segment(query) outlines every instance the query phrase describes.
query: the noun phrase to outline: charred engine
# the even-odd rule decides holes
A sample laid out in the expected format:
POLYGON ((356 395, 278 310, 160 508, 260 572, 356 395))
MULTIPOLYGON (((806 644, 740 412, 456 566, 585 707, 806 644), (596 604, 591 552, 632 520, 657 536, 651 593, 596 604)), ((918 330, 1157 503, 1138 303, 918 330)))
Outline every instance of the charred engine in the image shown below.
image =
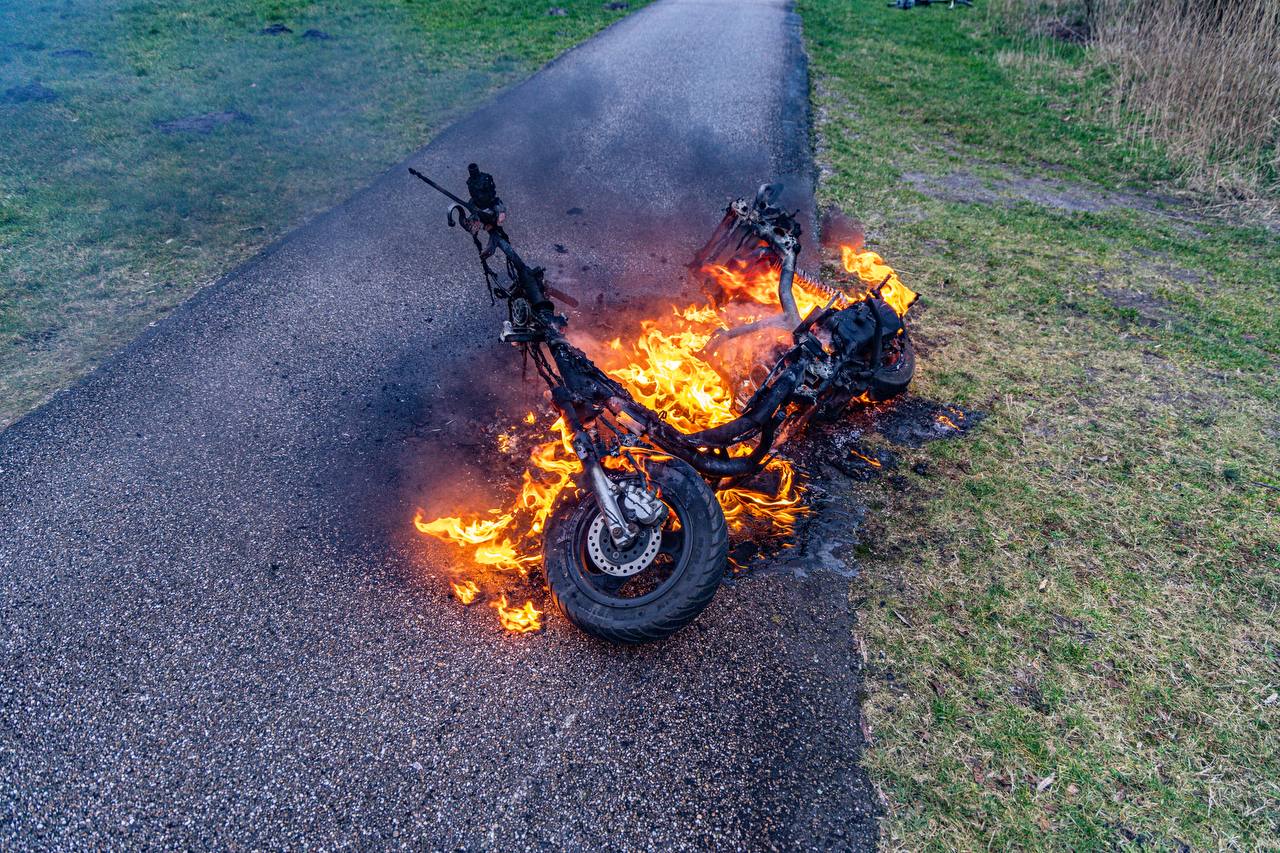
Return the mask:
POLYGON ((872 296, 833 313, 815 327, 816 332, 829 354, 830 384, 828 397, 820 401, 819 417, 830 418, 837 416, 850 401, 860 398, 870 403, 886 400, 904 391, 910 375, 903 377, 897 368, 908 355, 909 341, 904 320, 883 300, 872 296))

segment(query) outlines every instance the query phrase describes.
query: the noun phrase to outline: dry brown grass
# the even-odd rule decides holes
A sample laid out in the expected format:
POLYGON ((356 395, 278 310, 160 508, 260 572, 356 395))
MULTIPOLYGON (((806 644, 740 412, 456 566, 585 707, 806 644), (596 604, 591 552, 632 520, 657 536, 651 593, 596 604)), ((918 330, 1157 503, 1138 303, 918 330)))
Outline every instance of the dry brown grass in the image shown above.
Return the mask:
POLYGON ((1101 110, 1134 141, 1160 144, 1179 165, 1188 186, 1230 199, 1273 200, 1280 196, 1280 4, 1272 0, 992 0, 989 7, 993 22, 1006 31, 1088 40, 1090 58, 1105 69, 1108 82, 1101 110))
POLYGON ((1194 164, 1188 176, 1191 183, 1237 196, 1253 195, 1280 175, 1280 5, 1272 0, 1244 0, 1188 6, 1186 0, 1148 0, 1140 5, 1113 2, 1119 9, 1105 13, 1097 25, 1097 54, 1112 70, 1112 107, 1116 119, 1136 136, 1163 141, 1178 157, 1194 164), (1142 14, 1130 14, 1123 6, 1141 6, 1142 14))

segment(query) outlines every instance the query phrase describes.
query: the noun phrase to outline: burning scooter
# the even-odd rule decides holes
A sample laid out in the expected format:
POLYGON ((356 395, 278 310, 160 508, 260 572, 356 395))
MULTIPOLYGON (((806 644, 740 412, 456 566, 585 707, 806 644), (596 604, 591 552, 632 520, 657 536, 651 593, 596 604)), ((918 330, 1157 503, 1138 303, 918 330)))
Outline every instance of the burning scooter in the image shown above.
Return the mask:
MULTIPOLYGON (((863 270, 851 264, 847 246, 844 268, 855 275, 832 286, 813 281, 797 273, 800 227, 793 216, 776 205, 777 185, 761 186, 752 200, 736 199, 690 267, 705 272, 717 308, 741 300, 763 281, 776 284, 777 314, 731 326, 720 319, 698 356, 733 385, 736 398, 732 418, 708 428, 682 429, 644 402, 565 338, 566 318, 556 312, 555 298, 572 303, 515 251, 504 228, 505 211, 491 176, 470 165, 467 183, 470 198, 465 201, 415 170, 410 172, 449 198, 448 223, 471 232, 490 295, 508 303, 500 339, 519 348, 547 385, 565 438, 581 468, 570 487, 559 490, 534 528, 542 530, 542 564, 554 604, 574 625, 612 642, 635 643, 666 637, 693 621, 712 599, 727 565, 728 532, 722 498, 772 462, 774 446, 814 417, 835 418, 852 402, 882 402, 905 391, 914 371, 914 354, 903 316, 916 297, 890 270, 878 283, 868 285, 863 270), (762 337, 770 341, 745 376, 729 376, 733 366, 721 362, 721 351, 739 341, 762 337), (502 275, 489 263, 500 254, 502 275)), ((853 260, 878 272, 882 263, 874 253, 854 253, 853 260)), ((433 532, 431 523, 419 523, 419 530, 433 532)))

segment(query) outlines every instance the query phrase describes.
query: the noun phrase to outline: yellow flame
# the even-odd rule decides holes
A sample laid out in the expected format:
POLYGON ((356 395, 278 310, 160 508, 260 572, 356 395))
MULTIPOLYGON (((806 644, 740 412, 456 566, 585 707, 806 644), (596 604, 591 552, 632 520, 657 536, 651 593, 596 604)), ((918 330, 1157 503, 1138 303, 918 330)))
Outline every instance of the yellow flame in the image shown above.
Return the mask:
POLYGON ((536 609, 531 601, 527 601, 520 607, 512 608, 508 606, 507 598, 504 594, 499 601, 491 603, 497 612, 502 627, 509 631, 520 633, 539 631, 542 627, 541 617, 543 612, 536 609))
POLYGON ((461 583, 453 583, 451 584, 455 597, 464 605, 471 605, 476 599, 479 592, 479 587, 474 581, 468 580, 461 583))
POLYGON ((773 496, 755 490, 742 488, 727 488, 716 493, 731 530, 740 530, 748 518, 767 519, 780 534, 789 534, 800 515, 809 511, 803 503, 802 491, 794 485, 794 471, 790 463, 776 458, 767 465, 765 470, 776 470, 779 474, 779 487, 773 496))
POLYGON ((642 321, 640 337, 632 344, 627 365, 608 372, 622 382, 636 400, 654 411, 665 412, 668 422, 681 431, 691 432, 725 423, 734 418, 732 393, 720 375, 698 355, 708 342, 714 329, 697 329, 690 322, 660 324, 655 321, 642 321))
POLYGON ((458 517, 445 517, 426 522, 423 517, 423 512, 419 509, 414 519, 414 524, 419 532, 440 537, 461 544, 478 544, 488 542, 495 538, 505 529, 512 519, 511 514, 507 513, 491 519, 483 519, 477 518, 467 523, 458 517))
MULTIPOLYGON (((734 395, 726 380, 701 357, 701 352, 717 329, 729 327, 724 311, 710 304, 672 307, 671 313, 641 322, 639 335, 628 343, 618 336, 603 345, 602 362, 615 365, 608 374, 623 383, 638 402, 664 415, 672 426, 689 433, 726 423, 736 416, 734 395)), ((523 574, 541 559, 537 541, 560 494, 572 484, 581 467, 562 417, 552 427, 559 436, 539 443, 532 450, 517 493, 508 507, 473 516, 449 516, 427 521, 419 509, 413 523, 420 532, 471 550, 472 563, 482 569, 523 574)), ((767 466, 777 477, 778 487, 773 495, 742 487, 723 489, 716 494, 731 528, 738 531, 752 519, 770 524, 778 536, 790 535, 799 516, 807 511, 790 462, 775 457, 767 466)), ((734 263, 703 268, 719 286, 723 300, 778 307, 778 270, 767 263, 734 263)), ((870 288, 886 280, 881 296, 899 313, 904 314, 916 297, 875 252, 857 252, 846 246, 842 258, 846 269, 870 288)), ((492 604, 504 629, 521 632, 539 630, 542 613, 529 602, 512 609, 505 596, 492 604)), ((797 274, 795 292, 802 315, 829 302, 831 292, 797 274)), ((474 602, 480 588, 473 580, 453 584, 455 594, 462 603, 474 602)), ((645 448, 632 448, 632 456, 639 460, 668 458, 645 448)), ((505 452, 514 446, 514 429, 499 434, 499 448, 505 452)), ((523 416, 523 423, 532 427, 538 420, 532 411, 523 416)), ((848 304, 850 296, 837 293, 837 305, 848 304)), ((623 463, 610 459, 605 463, 614 469, 623 463)), ((738 311, 736 322, 746 322, 738 311)))
POLYGON ((905 315, 919 295, 902 283, 896 272, 884 262, 880 255, 871 250, 859 252, 850 246, 842 246, 842 264, 847 272, 855 274, 863 284, 874 288, 884 283, 880 290, 880 296, 900 317, 905 315))
POLYGON ((959 431, 962 429, 954 423, 950 418, 942 414, 936 414, 936 420, 941 426, 954 430, 959 431))

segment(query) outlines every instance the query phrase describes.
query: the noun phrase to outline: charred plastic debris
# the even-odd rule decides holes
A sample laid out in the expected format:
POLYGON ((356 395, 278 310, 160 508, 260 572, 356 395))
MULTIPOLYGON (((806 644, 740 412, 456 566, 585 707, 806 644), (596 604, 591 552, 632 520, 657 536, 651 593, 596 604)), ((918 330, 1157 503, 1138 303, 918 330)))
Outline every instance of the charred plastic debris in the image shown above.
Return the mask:
MULTIPOLYGON (((964 436, 983 419, 984 413, 912 396, 902 398, 889 407, 869 407, 852 414, 841 423, 813 432, 806 443, 808 468, 815 464, 828 466, 853 480, 864 482, 897 471, 904 451, 919 448, 930 442, 964 436)), ((916 463, 911 470, 918 475, 928 476, 927 463, 916 463)))
POLYGON ((883 405, 871 404, 852 410, 838 421, 813 424, 801 439, 787 446, 786 455, 804 489, 807 512, 798 518, 791 536, 781 539, 761 527, 746 527, 736 536, 730 551, 729 581, 759 572, 804 575, 819 569, 852 578, 858 571, 857 558, 873 535, 863 529, 872 505, 885 498, 879 489, 886 486, 894 495, 911 491, 919 480, 939 475, 926 460, 910 461, 911 452, 930 442, 964 437, 985 418, 985 413, 908 395, 883 405))

